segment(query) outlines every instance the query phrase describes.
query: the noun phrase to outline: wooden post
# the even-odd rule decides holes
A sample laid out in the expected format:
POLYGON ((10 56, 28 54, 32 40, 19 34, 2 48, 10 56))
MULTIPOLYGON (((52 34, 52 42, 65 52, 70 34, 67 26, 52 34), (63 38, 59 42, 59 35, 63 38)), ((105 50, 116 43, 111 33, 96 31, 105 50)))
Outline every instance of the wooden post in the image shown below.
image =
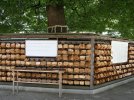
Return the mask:
POLYGON ((94 58, 95 44, 95 39, 93 37, 91 40, 91 66, 90 64, 91 68, 90 77, 91 75, 90 80, 90 89, 93 89, 94 87, 94 58))
POLYGON ((15 84, 14 83, 15 79, 14 81, 15 75, 14 69, 12 70, 13 80, 12 78, 13 82, 13 91, 12 89, 13 93, 14 95, 15 84))
MULTIPOLYGON (((18 92, 18 81, 17 83, 17 94, 18 92)), ((18 80, 18 70, 17 72, 17 82, 18 80)))
POLYGON ((63 96, 62 95, 62 73, 63 72, 59 71, 59 97, 63 96))

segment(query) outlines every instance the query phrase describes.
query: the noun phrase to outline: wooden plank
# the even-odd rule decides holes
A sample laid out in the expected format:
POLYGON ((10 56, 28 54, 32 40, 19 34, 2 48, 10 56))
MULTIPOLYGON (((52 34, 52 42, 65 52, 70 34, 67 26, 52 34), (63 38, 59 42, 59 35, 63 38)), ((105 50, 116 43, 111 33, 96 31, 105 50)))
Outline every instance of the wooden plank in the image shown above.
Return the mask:
POLYGON ((56 73, 62 72, 63 73, 65 71, 53 70, 29 70, 17 69, 13 69, 16 73, 17 71, 22 72, 39 72, 50 73, 48 72, 53 73, 51 72, 56 73))
POLYGON ((90 78, 90 89, 93 89, 94 87, 94 58, 95 44, 95 39, 91 39, 91 62, 90 69, 91 67, 90 78))
POLYGON ((20 81, 14 81, 14 82, 18 83, 16 82, 21 83, 26 83, 39 84, 57 84, 58 85, 60 83, 48 83, 46 82, 47 83, 42 82, 44 83, 40 82, 34 82, 30 81, 32 82, 20 81))
POLYGON ((35 34, 37 35, 31 34, 33 35, 27 34, 22 34, 14 35, 16 34, 4 35, 0 35, 0 39, 3 40, 7 39, 11 40, 11 38, 18 39, 20 42, 20 39, 24 39, 22 40, 29 38, 43 39, 44 38, 62 38, 65 39, 63 38, 76 39, 89 39, 93 38, 94 39, 104 40, 108 40, 112 41, 110 40, 121 41, 128 42, 128 41, 132 43, 134 43, 134 41, 125 39, 117 38, 113 38, 109 36, 104 36, 100 35, 100 36, 89 33, 65 33, 59 34, 61 33, 53 34, 48 34, 44 33, 46 34, 35 34))

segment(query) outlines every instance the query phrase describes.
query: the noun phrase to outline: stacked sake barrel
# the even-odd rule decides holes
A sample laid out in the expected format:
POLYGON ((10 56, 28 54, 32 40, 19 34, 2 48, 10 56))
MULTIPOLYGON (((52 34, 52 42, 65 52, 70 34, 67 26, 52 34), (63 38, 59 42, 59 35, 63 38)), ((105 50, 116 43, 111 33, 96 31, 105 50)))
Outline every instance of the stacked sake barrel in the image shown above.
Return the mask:
MULTIPOLYGON (((0 61, 1 71, 0 69, 2 79, 0 80, 7 81, 11 81, 11 70, 13 67, 14 66, 18 68, 37 69, 37 70, 46 69, 58 69, 60 68, 65 69, 65 73, 63 75, 63 84, 76 85, 90 85, 90 62, 91 46, 90 44, 86 42, 86 43, 82 41, 82 42, 77 43, 71 42, 63 42, 65 43, 60 42, 58 45, 58 56, 55 58, 40 58, 34 57, 36 58, 26 57, 25 52, 25 43, 23 42, 1 42, 0 45, 0 57, 1 63, 0 61)), ((50 73, 43 74, 39 73, 27 73, 21 72, 23 73, 19 73, 19 76, 20 80, 37 81, 45 81, 54 82, 58 80, 58 75, 53 73, 52 74, 50 73)))
POLYGON ((115 65, 114 64, 113 69, 115 69, 116 73, 115 77, 116 75, 116 79, 124 78, 124 77, 132 75, 132 73, 134 70, 133 71, 134 68, 133 64, 132 64, 126 63, 128 64, 123 64, 115 65))
POLYGON ((133 57, 134 53, 134 45, 129 45, 129 54, 128 52, 129 56, 128 56, 129 61, 123 64, 124 63, 118 64, 111 64, 111 58, 112 60, 111 53, 111 48, 110 44, 105 44, 99 43, 95 45, 95 73, 94 78, 95 76, 95 82, 94 82, 96 85, 108 82, 114 80, 120 79, 125 77, 130 76, 133 74, 134 74, 134 55, 133 57))
POLYGON ((117 64, 113 66, 113 70, 114 68, 116 72, 116 79, 119 79, 124 77, 131 76, 133 73, 134 75, 134 55, 133 57, 134 53, 134 44, 129 44, 128 49, 128 62, 127 62, 123 64, 117 64))
MULTIPOLYGON (((57 57, 53 59, 45 58, 38 58, 38 60, 37 60, 34 58, 26 58, 25 61, 25 65, 28 67, 26 68, 43 69, 65 69, 65 73, 63 75, 63 84, 74 85, 90 85, 90 63, 91 45, 88 43, 81 43, 63 42, 65 43, 60 42, 58 45, 58 55, 57 57)), ((20 80, 36 81, 51 82, 56 82, 58 78, 58 75, 53 73, 54 74, 49 73, 43 74, 45 73, 19 73, 20 77, 21 77, 20 80)))
POLYGON ((76 85, 90 85, 90 62, 91 48, 91 44, 87 43, 60 43, 58 46, 59 50, 58 51, 58 56, 57 58, 58 62, 58 66, 60 67, 62 67, 67 70, 65 72, 63 75, 63 84, 76 85))
POLYGON ((129 58, 128 63, 129 61, 129 66, 131 66, 131 74, 134 74, 134 44, 129 44, 129 46, 128 50, 130 51, 128 53, 129 57, 128 55, 129 58))
POLYGON ((0 81, 12 81, 12 75, 11 70, 16 67, 14 66, 0 66, 0 81))
POLYGON ((48 73, 41 73, 27 72, 19 72, 18 74, 19 76, 19 80, 23 81, 34 82, 45 82, 46 84, 46 82, 50 83, 54 83, 58 82, 58 74, 52 73, 54 74, 48 73))
POLYGON ((10 81, 12 80, 11 69, 15 68, 15 66, 22 64, 20 63, 21 61, 24 62, 25 56, 25 50, 24 52, 25 45, 20 43, 11 43, 1 42, 0 45, 0 63, 1 81, 10 81))
POLYGON ((5 66, 3 67, 4 66, 0 66, 0 81, 6 81, 6 78, 7 74, 6 76, 6 70, 5 66))
POLYGON ((1 65, 13 66, 22 65, 23 66, 24 65, 24 61, 26 57, 25 54, 25 49, 24 51, 25 45, 24 44, 16 43, 1 43, 0 56, 1 61, 1 65))
POLYGON ((111 47, 110 43, 96 43, 95 46, 95 73, 94 78, 95 76, 95 80, 94 84, 101 84, 112 80, 116 78, 114 77, 112 77, 116 74, 115 72, 112 65, 111 64, 111 58, 112 60, 111 53, 111 47))
POLYGON ((130 44, 129 47, 129 54, 128 52, 129 56, 129 63, 134 63, 134 44, 130 44))

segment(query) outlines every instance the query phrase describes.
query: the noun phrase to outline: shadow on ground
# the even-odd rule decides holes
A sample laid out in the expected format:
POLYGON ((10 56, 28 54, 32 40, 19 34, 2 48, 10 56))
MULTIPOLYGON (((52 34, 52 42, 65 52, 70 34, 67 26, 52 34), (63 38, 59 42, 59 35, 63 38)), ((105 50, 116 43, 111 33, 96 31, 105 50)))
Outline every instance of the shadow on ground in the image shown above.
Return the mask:
POLYGON ((134 82, 130 82, 130 83, 125 84, 109 90, 98 94, 93 95, 79 94, 63 94, 61 98, 58 97, 58 93, 51 93, 35 92, 21 91, 17 94, 13 95, 11 90, 0 90, 0 100, 134 100, 134 82))

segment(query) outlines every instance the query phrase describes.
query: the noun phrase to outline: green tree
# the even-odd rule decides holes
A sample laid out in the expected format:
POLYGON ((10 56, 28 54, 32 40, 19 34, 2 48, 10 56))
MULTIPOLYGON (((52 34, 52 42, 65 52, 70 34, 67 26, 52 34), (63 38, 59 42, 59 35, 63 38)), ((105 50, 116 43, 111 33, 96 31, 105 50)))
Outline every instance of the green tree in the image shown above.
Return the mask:
POLYGON ((107 31, 111 33, 111 35, 115 34, 112 32, 118 32, 120 33, 122 37, 134 39, 134 4, 133 0, 0 0, 0 33, 4 33, 25 32, 46 32, 47 28, 47 26, 50 26, 55 24, 68 25, 70 31, 78 31, 76 32, 83 31, 101 33, 105 31, 107 31), (55 11, 56 8, 52 9, 54 10, 48 11, 49 7, 51 8, 56 7, 61 10, 59 10, 55 11), (59 16, 52 16, 52 13, 56 13, 61 15, 59 16))

